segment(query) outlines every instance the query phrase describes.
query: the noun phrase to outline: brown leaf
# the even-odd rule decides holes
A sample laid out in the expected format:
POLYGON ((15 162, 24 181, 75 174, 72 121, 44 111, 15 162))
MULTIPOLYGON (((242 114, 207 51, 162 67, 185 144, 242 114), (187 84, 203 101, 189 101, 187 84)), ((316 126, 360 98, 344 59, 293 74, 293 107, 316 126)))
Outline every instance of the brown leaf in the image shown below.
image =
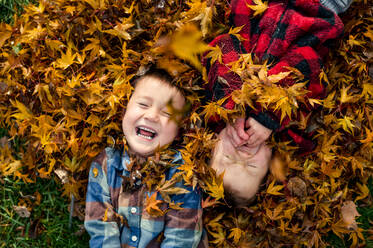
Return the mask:
POLYGON ((31 213, 27 208, 26 206, 13 206, 14 211, 21 217, 24 218, 29 218, 31 214, 31 213))
POLYGON ((306 196, 307 196, 307 186, 306 184, 301 178, 297 177, 293 177, 289 179, 287 186, 288 189, 292 195, 302 198, 306 196))
POLYGON ((361 215, 357 211, 355 203, 352 201, 346 201, 348 202, 344 202, 341 208, 341 212, 344 223, 346 224, 348 229, 357 230, 356 216, 357 217, 361 215))
POLYGON ((270 163, 270 171, 273 176, 279 181, 285 181, 286 179, 287 167, 285 163, 285 160, 277 153, 275 153, 270 163))

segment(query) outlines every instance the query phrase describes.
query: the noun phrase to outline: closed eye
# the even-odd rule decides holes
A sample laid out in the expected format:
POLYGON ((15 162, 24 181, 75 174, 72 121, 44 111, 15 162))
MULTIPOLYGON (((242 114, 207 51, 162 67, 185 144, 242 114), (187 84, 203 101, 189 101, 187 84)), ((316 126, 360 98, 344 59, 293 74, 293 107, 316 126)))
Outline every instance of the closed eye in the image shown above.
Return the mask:
POLYGON ((146 103, 139 102, 138 104, 140 107, 145 108, 149 107, 150 106, 146 103))
POLYGON ((171 117, 172 114, 171 113, 166 111, 162 111, 161 113, 165 116, 167 117, 171 117))

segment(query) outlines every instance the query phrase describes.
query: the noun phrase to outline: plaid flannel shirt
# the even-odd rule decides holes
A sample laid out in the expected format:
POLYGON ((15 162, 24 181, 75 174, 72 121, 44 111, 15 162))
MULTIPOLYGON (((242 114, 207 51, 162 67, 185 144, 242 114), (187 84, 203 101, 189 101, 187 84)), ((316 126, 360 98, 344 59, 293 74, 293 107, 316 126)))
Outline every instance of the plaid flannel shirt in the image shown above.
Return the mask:
MULTIPOLYGON (((89 179, 86 200, 85 228, 91 237, 90 242, 90 247, 108 247, 112 248, 121 247, 167 247, 171 248, 202 247, 206 245, 206 240, 200 242, 202 234, 202 211, 200 202, 201 198, 198 190, 194 190, 180 182, 174 187, 180 187, 189 190, 189 193, 171 196, 171 200, 176 203, 182 203, 183 210, 178 210, 170 209, 164 216, 158 217, 150 216, 147 212, 144 207, 146 195, 151 196, 155 192, 147 192, 145 186, 141 184, 139 188, 131 192, 126 192, 121 184, 123 180, 121 176, 129 176, 126 165, 130 163, 130 159, 126 152, 122 152, 107 147, 92 163, 89 174, 89 179)), ((172 163, 176 165, 167 170, 166 175, 166 180, 168 180, 178 171, 177 164, 183 163, 181 154, 177 152, 172 163)), ((157 199, 162 200, 161 196, 158 194, 157 199)), ((162 207, 167 208, 165 202, 162 207)))
MULTIPOLYGON (((322 66, 322 62, 334 40, 343 34, 343 24, 338 16, 334 12, 320 4, 319 0, 277 0, 269 1, 267 10, 261 15, 254 17, 254 11, 247 6, 256 4, 251 0, 231 0, 231 7, 230 20, 233 27, 243 26, 239 34, 246 40, 240 41, 234 35, 226 34, 218 36, 209 44, 214 47, 219 46, 222 52, 222 65, 218 60, 211 64, 211 58, 203 58, 202 62, 207 69, 208 77, 208 84, 205 84, 207 99, 215 101, 228 96, 235 90, 241 88, 242 84, 241 78, 230 70, 228 64, 239 59, 240 54, 252 53, 262 60, 267 60, 271 66, 268 71, 268 76, 286 71, 288 67, 293 67, 302 72, 307 83, 306 87, 309 92, 306 97, 316 99, 322 99, 325 95, 325 82, 320 82, 319 76, 322 66)), ((257 103, 257 111, 247 108, 247 113, 265 126, 275 131, 282 141, 291 141, 300 148, 301 153, 311 152, 315 146, 312 140, 312 134, 297 129, 294 125, 289 128, 290 118, 286 118, 280 123, 281 112, 264 110, 257 103)), ((316 107, 309 104, 300 104, 298 113, 291 118, 299 121, 301 115, 306 116, 316 107)), ((217 132, 224 126, 220 119, 216 118, 211 120, 210 124, 217 132)), ((228 98, 223 107, 233 109, 235 104, 232 98, 228 98)), ((294 84, 291 79, 287 78, 280 82, 283 86, 294 84)))

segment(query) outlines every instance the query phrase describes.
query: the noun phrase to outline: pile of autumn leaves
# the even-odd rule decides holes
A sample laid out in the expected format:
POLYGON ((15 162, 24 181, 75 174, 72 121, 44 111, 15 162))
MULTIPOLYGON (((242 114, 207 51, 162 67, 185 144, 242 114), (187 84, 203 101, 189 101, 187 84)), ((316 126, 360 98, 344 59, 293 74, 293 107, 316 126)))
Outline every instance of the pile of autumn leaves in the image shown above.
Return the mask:
MULTIPOLYGON (((197 124, 216 113, 226 120, 232 113, 219 107, 220 102, 203 104, 198 95, 204 72, 198 55, 209 51, 211 57, 219 59, 219 51, 209 49, 206 43, 219 34, 229 31, 225 13, 229 10, 226 1, 186 1, 66 0, 40 1, 39 6, 29 6, 13 25, 0 24, 0 127, 8 130, 8 135, 0 141, 0 177, 10 176, 32 183, 41 178, 59 177, 63 185, 63 195, 83 200, 86 181, 86 171, 90 162, 104 147, 123 144, 120 121, 122 111, 131 93, 130 79, 152 62, 168 70, 188 93, 192 106, 191 116, 184 127, 194 126, 184 137, 183 155, 185 163, 181 168, 185 180, 192 185, 199 183, 210 196, 203 201, 205 226, 212 247, 234 247, 295 245, 324 246, 326 234, 332 232, 342 238, 347 234, 352 245, 363 244, 363 235, 355 220, 357 203, 361 206, 372 204, 366 183, 372 173, 373 149, 373 85, 368 66, 373 64, 373 7, 362 1, 356 1, 345 17, 346 33, 337 50, 333 51, 321 77, 328 82, 328 97, 321 102, 323 109, 296 125, 317 131, 318 145, 314 153, 306 157, 297 156, 296 149, 283 142, 271 142, 277 152, 271 170, 253 204, 241 209, 234 209, 225 201, 221 178, 215 178, 206 163, 214 143, 214 133, 197 124), (15 150, 15 136, 23 141, 15 150)), ((256 64, 258 79, 265 77, 266 65, 256 64)), ((256 1, 258 14, 267 7, 262 1, 256 1)), ((293 103, 283 103, 291 108, 297 108, 293 103)), ((239 30, 229 30, 234 36, 239 30)), ((251 58, 245 63, 254 64, 251 58)))

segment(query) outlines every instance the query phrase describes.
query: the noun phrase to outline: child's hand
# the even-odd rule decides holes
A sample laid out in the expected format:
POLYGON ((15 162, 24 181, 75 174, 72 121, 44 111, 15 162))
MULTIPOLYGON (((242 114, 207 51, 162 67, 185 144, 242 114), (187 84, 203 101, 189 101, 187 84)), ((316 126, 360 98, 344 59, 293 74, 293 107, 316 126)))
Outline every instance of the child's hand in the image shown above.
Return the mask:
POLYGON ((238 205, 245 205, 256 193, 263 178, 267 174, 269 162, 271 158, 271 149, 265 144, 263 144, 258 147, 248 147, 246 144, 235 148, 230 137, 227 132, 227 128, 224 128, 219 135, 219 138, 213 151, 210 163, 211 167, 216 171, 217 175, 219 175, 224 172, 223 181, 225 190, 230 193, 238 205))
POLYGON ((247 146, 250 147, 257 147, 267 140, 271 134, 272 130, 267 128, 251 117, 250 117, 246 120, 245 125, 245 127, 249 129, 245 131, 247 132, 246 133, 249 137, 249 138, 246 142, 247 146))
POLYGON ((250 137, 246 132, 245 129, 245 119, 243 118, 237 118, 234 123, 233 125, 229 124, 227 124, 226 129, 226 137, 229 138, 234 147, 237 147, 248 142, 250 137))

